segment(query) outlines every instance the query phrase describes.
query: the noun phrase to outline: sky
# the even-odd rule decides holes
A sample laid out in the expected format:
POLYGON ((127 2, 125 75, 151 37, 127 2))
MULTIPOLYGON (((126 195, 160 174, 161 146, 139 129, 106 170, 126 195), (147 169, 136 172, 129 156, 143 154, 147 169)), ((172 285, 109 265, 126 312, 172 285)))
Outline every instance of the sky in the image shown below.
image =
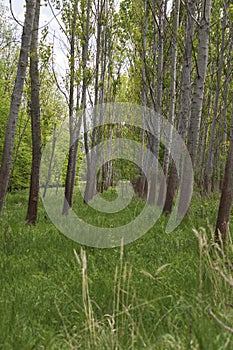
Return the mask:
MULTIPOLYGON (((23 22, 24 18, 25 10, 25 0, 11 0, 13 12, 16 18, 22 22, 23 22)), ((42 25, 51 20, 53 16, 51 12, 47 6, 47 8, 43 6, 41 8, 41 23, 42 25)), ((9 0, 1 0, 2 3, 9 8, 10 7, 9 2, 9 0)))
MULTIPOLYGON (((56 70, 63 76, 67 66, 67 62, 66 57, 63 51, 63 46, 62 42, 64 39, 58 25, 57 21, 54 17, 49 7, 41 6, 40 27, 47 26, 45 25, 49 24, 49 32, 48 43, 54 42, 54 51, 56 63, 56 70), (57 39, 54 40, 53 37, 54 33, 57 39)), ((12 6, 12 10, 15 17, 19 22, 23 23, 24 19, 25 11, 25 0, 11 0, 12 6)), ((10 8, 9 0, 0 0, 0 4, 1 3, 9 8, 10 8)), ((10 11, 9 12, 9 18, 12 18, 10 11)), ((55 14, 59 14, 57 13, 60 12, 55 10, 55 14)))
MULTIPOLYGON (((40 27, 47 26, 45 25, 49 24, 49 32, 48 43, 54 43, 54 53, 55 63, 56 67, 55 68, 57 72, 60 76, 64 76, 65 72, 68 67, 64 47, 64 36, 60 30, 59 31, 59 26, 57 21, 54 17, 49 6, 45 7, 46 6, 41 6, 40 27), (55 39, 54 37, 55 34, 55 39)), ((12 9, 14 16, 19 22, 23 23, 24 19, 25 9, 25 0, 11 0, 12 5, 12 9)), ((0 0, 0 4, 1 3, 9 8, 10 6, 10 0, 0 0)), ((172 3, 172 0, 168 0, 168 11, 170 11, 172 3)), ((55 10, 55 14, 58 15, 59 20, 59 11, 55 10)), ((9 19, 12 19, 12 16, 9 10, 9 19)), ((43 5, 43 0, 41 1, 43 5)))

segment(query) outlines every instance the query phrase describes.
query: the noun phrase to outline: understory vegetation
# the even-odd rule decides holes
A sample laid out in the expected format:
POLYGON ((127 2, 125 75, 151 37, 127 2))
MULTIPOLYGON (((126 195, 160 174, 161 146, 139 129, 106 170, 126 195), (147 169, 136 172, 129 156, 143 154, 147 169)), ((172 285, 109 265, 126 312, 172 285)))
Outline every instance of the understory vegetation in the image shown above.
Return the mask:
POLYGON ((0 0, 0 297, 0 350, 218 350, 233 350, 233 245, 232 241, 233 167, 233 4, 231 0, 38 0, 16 1, 0 0), (82 227, 76 217, 86 221, 82 227), (156 225, 149 225, 159 215, 156 225))
MULTIPOLYGON (((177 349, 202 349, 209 350, 232 349, 233 293, 233 246, 229 236, 229 243, 225 252, 214 242, 211 224, 214 220, 218 205, 217 195, 204 198, 195 192, 189 214, 175 231, 169 234, 165 233, 167 217, 163 215, 153 228, 141 238, 134 242, 121 248, 107 249, 97 249, 81 246, 59 233, 50 221, 40 203, 37 226, 29 226, 24 223, 27 195, 27 191, 17 191, 12 193, 8 193, 0 223, 0 282, 1 286, 0 297, 0 348, 5 350, 16 349, 98 349, 157 349, 162 350, 177 349)), ((133 218, 135 208, 142 205, 142 200, 134 198, 130 210, 121 213, 126 221, 133 218)), ((101 225, 101 213, 92 211, 91 215, 96 225, 101 225)), ((110 189, 102 195, 108 200, 115 198, 114 189, 110 189)), ((82 210, 92 210, 88 206, 82 210)))

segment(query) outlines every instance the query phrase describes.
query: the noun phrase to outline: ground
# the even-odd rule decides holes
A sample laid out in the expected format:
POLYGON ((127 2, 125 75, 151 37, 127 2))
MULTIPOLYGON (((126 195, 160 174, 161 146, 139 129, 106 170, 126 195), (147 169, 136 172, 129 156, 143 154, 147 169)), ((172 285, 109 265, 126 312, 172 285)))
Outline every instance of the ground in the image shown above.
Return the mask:
MULTIPOLYGON (((223 259, 221 251, 216 253, 211 238, 218 205, 218 196, 202 199, 195 193, 192 203, 190 213, 176 230, 169 234, 164 233, 168 217, 161 217, 154 227, 140 239, 122 248, 106 249, 98 249, 82 246, 59 233, 48 218, 40 202, 38 223, 35 227, 25 225, 24 220, 27 207, 27 191, 20 191, 8 194, 3 214, 0 220, 0 286, 0 349, 46 349, 107 349, 154 349, 158 350, 181 349, 202 349, 207 350, 232 349, 233 341, 231 333, 223 328, 212 316, 211 312, 230 327, 233 320, 233 289, 219 271, 223 271, 226 278, 232 278, 227 258, 223 259)), ((82 206, 77 210, 86 217, 92 217, 93 222, 102 225, 106 219, 82 206)), ((142 203, 135 199, 130 209, 122 213, 122 220, 130 220, 142 203)), ((115 192, 111 191, 105 195, 110 201, 115 192)), ((230 259, 232 254, 230 241, 227 253, 230 259)), ((80 202, 76 196, 75 206, 80 202)))

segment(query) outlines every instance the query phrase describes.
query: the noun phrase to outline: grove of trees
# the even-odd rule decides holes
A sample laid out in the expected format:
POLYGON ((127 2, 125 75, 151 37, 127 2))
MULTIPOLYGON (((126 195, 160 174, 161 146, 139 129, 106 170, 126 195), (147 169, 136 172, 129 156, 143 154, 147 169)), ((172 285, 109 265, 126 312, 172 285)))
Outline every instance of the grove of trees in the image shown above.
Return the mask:
MULTIPOLYGON (((208 196, 210 192, 221 192, 219 211, 216 215, 216 239, 226 240, 233 199, 233 83, 232 79, 233 57, 233 4, 229 0, 46 0, 26 0, 25 22, 22 27, 14 18, 9 22, 7 9, 1 3, 0 26, 0 112, 1 119, 0 142, 0 214, 8 191, 30 188, 26 223, 36 224, 39 193, 39 179, 41 155, 46 143, 50 138, 55 145, 58 136, 56 130, 65 118, 69 118, 70 147, 61 178, 54 174, 52 164, 48 175, 54 186, 63 186, 65 195, 63 215, 67 215, 73 202, 73 193, 78 180, 80 159, 87 157, 87 174, 83 202, 88 203, 97 192, 101 192, 116 184, 122 178, 130 180, 138 196, 153 204, 158 196, 158 206, 163 202, 165 184, 157 185, 157 164, 151 165, 152 179, 149 187, 145 175, 139 168, 122 160, 103 162, 101 169, 97 168, 99 154, 90 155, 89 151, 102 141, 123 137, 135 139, 155 155, 162 166, 167 185, 165 203, 162 212, 170 214, 177 195, 177 187, 181 185, 181 193, 189 191, 192 184, 185 182, 181 184, 175 164, 171 156, 173 143, 171 130, 165 147, 160 141, 160 124, 155 125, 157 138, 145 130, 120 124, 110 125, 106 119, 103 126, 94 127, 88 132, 90 123, 95 126, 97 115, 93 114, 90 121, 85 110, 94 106, 104 106, 108 103, 125 103, 136 104, 153 110, 173 124, 185 142, 193 164, 195 181, 194 190, 202 196, 208 196), (57 52, 54 43, 58 39, 67 61, 67 69, 57 70, 57 52), (54 20, 41 26, 40 10, 46 6, 54 20), (54 22, 59 34, 53 31, 54 22)), ((148 122, 142 114, 142 125, 148 122)), ((177 209, 182 211, 182 202, 177 209)), ((43 186, 46 193, 46 181, 43 186)))

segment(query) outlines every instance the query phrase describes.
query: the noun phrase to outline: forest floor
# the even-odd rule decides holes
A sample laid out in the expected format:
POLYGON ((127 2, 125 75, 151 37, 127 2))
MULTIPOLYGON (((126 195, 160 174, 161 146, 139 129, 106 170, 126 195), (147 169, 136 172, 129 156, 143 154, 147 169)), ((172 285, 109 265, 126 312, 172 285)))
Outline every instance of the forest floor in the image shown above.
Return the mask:
MULTIPOLYGON (((24 222, 27 208, 27 190, 8 194, 3 214, 0 221, 0 350, 53 349, 111 350, 119 349, 176 350, 191 349, 216 350, 233 348, 233 330, 224 329, 233 325, 233 274, 232 270, 233 252, 231 241, 228 245, 226 255, 213 244, 211 225, 215 224, 218 205, 218 197, 202 198, 195 193, 189 214, 175 231, 169 234, 164 232, 168 218, 163 216, 149 232, 136 241, 122 248, 106 249, 98 249, 81 246, 61 234, 48 219, 41 203, 39 210, 38 224, 34 227, 26 226, 24 222)), ((99 215, 91 213, 94 221, 101 222, 99 215)), ((134 199, 132 206, 138 207, 138 200, 134 199)))

